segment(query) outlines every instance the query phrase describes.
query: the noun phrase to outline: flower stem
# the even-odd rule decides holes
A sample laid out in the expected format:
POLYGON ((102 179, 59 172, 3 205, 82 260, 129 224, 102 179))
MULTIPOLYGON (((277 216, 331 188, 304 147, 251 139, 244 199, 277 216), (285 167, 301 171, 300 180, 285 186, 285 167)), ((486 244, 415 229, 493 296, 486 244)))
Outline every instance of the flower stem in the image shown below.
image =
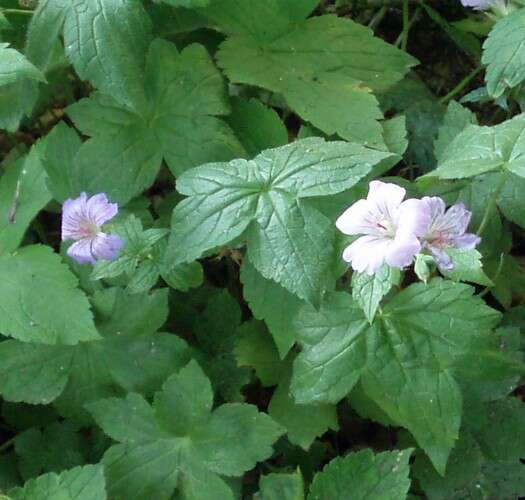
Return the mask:
POLYGON ((478 236, 482 234, 488 223, 492 214, 493 209, 496 206, 497 200, 507 180, 508 176, 508 172, 504 170, 501 174, 499 181, 491 195, 487 203, 482 220, 480 224, 476 233, 478 236))
POLYGON ((439 100, 439 104, 446 104, 450 100, 461 92, 479 72, 483 69, 482 66, 479 66, 472 71, 472 72, 459 82, 457 86, 455 87, 447 94, 439 100))
POLYGON ((410 29, 409 10, 409 4, 408 0, 403 0, 403 30, 401 36, 401 49, 406 52, 408 40, 408 34, 410 29))

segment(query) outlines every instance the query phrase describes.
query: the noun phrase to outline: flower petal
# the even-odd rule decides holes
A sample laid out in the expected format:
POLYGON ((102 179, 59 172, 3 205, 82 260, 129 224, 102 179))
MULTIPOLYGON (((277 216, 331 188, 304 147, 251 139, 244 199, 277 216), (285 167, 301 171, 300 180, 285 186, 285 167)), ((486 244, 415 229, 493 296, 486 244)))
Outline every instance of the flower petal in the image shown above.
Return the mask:
POLYGON ((476 247, 480 242, 481 238, 475 234, 471 233, 466 233, 464 234, 453 238, 453 242, 455 247, 459 249, 472 249, 476 247))
POLYGON ((423 236, 429 231, 431 220, 430 209, 427 203, 426 203, 421 200, 409 199, 400 204, 397 224, 396 239, 398 234, 407 237, 410 235, 423 236))
POLYGON ((388 183, 384 183, 380 181, 371 181, 369 187, 369 191, 367 199, 373 206, 373 211, 381 214, 381 218, 389 219, 389 220, 394 221, 397 215, 397 211, 406 193, 405 189, 394 184, 388 183))
POLYGON ((424 197, 420 200, 427 205, 432 221, 433 222, 444 215, 446 210, 446 205, 443 199, 439 197, 424 197))
POLYGON ((114 203, 109 203, 106 193, 100 193, 91 197, 87 202, 87 216, 90 222, 99 227, 117 215, 118 211, 118 204, 114 203))
POLYGON ((448 271, 452 271, 454 267, 451 257, 442 249, 436 246, 429 245, 427 247, 430 251, 436 262, 440 271, 444 272, 448 271))
POLYGON ((87 207, 87 195, 84 191, 78 198, 66 200, 63 204, 62 211, 62 222, 61 235, 62 241, 71 240, 78 240, 84 236, 84 232, 81 230, 82 226, 86 219, 87 207))
POLYGON ((118 236, 104 233, 100 233, 93 239, 92 250, 93 254, 96 259, 101 259, 109 261, 115 260, 123 246, 123 240, 118 236))
POLYGON ((94 265, 96 261, 92 252, 92 248, 93 240, 89 238, 85 238, 76 242, 69 247, 67 251, 68 256, 69 256, 79 263, 84 264, 89 263, 94 265))
POLYGON ((344 250, 343 255, 343 259, 347 262, 351 263, 353 269, 358 272, 365 272, 370 275, 374 274, 381 266, 384 262, 387 253, 392 240, 370 236, 363 236, 355 241, 344 250))
POLYGON ((367 200, 359 200, 352 205, 340 215, 336 222, 336 227, 343 233, 349 235, 369 234, 371 232, 375 229, 374 222, 370 215, 371 203, 367 200))
POLYGON ((415 255, 421 250, 421 243, 415 235, 411 234, 407 234, 405 235, 398 235, 388 248, 388 251, 385 257, 387 264, 393 267, 402 268, 411 264, 415 255))

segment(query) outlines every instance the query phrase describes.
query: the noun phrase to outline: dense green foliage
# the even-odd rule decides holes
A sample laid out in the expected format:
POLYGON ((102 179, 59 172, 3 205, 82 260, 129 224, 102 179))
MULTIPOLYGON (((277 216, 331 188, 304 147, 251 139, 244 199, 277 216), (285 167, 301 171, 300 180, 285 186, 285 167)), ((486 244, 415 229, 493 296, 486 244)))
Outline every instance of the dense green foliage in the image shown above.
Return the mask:
POLYGON ((486 11, 466 10, 459 1, 285 0, 0 0, 0 500, 330 500, 473 499, 514 500, 525 494, 525 405, 523 401, 525 302, 525 0, 494 0, 486 11), (482 237, 477 249, 448 248, 452 266, 446 270, 424 249, 407 269, 382 265, 373 275, 352 270, 341 256, 353 238, 336 230, 335 221, 345 209, 366 196, 370 182, 377 179, 404 187, 410 197, 441 196, 449 206, 461 202, 473 214, 469 231, 482 237), (80 264, 72 249, 65 233, 60 217, 82 193, 103 194, 119 208, 101 223, 78 228, 96 232, 87 251, 93 263, 80 264), (109 234, 124 245, 109 260, 96 254, 94 245, 109 234))

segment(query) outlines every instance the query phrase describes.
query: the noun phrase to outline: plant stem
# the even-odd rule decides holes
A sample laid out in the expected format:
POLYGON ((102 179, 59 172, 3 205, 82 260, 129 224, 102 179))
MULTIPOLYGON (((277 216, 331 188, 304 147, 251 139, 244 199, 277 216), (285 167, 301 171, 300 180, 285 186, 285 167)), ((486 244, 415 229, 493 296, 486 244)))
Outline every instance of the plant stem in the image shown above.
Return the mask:
POLYGON ((9 14, 28 15, 32 15, 34 11, 33 10, 13 9, 2 9, 1 8, 0 13, 5 14, 9 14))
POLYGON ((481 222, 476 233, 478 236, 482 234, 488 223, 493 210, 496 205, 497 200, 507 180, 508 176, 508 171, 502 172, 499 181, 491 195, 487 203, 483 217, 481 222))
POLYGON ((459 82, 459 84, 455 87, 447 94, 439 100, 439 104, 445 104, 451 99, 461 92, 470 82, 473 78, 477 76, 482 70, 482 66, 479 66, 472 71, 472 72, 459 82))
POLYGON ((501 253, 498 265, 496 272, 494 276, 491 280, 493 283, 493 285, 489 285, 484 288, 478 295, 480 298, 485 296, 495 285, 495 283, 501 273, 503 267, 504 261, 504 253, 501 253))
POLYGON ((388 7, 383 5, 380 9, 374 16, 369 23, 368 26, 370 29, 375 30, 380 23, 384 17, 388 9, 388 7))
POLYGON ((409 8, 409 4, 408 0, 403 0, 403 27, 401 43, 401 49, 406 52, 408 40, 408 34, 410 29, 409 8))
MULTIPOLYGON (((408 27, 407 35, 408 37, 408 32, 416 21, 418 20, 419 16, 421 10, 419 6, 415 10, 414 14, 410 20, 408 27)), ((403 30, 394 43, 395 48, 400 46, 403 39, 404 31, 405 30, 403 30)))
POLYGON ((14 437, 12 438, 0 445, 0 453, 2 453, 14 445, 16 437, 14 437))

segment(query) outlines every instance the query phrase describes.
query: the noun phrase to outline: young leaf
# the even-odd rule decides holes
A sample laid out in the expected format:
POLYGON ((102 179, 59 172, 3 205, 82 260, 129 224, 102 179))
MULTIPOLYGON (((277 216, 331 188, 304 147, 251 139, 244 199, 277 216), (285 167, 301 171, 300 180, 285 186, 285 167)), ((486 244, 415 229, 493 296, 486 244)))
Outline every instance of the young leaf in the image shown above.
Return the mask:
POLYGON ((121 443, 110 448, 103 458, 111 495, 138 499, 169 499, 178 485, 184 492, 199 490, 199 498, 206 499, 219 498, 233 500, 233 493, 218 474, 237 477, 271 455, 273 443, 283 431, 267 415, 258 412, 254 406, 242 404, 225 404, 211 412, 213 397, 209 381, 195 362, 190 363, 166 381, 161 392, 157 393, 152 407, 137 395, 129 394, 125 400, 112 398, 98 401, 87 406, 95 419, 108 435, 121 443))
POLYGON ((321 472, 316 474, 312 483, 308 500, 326 499, 337 500, 344 500, 350 497, 357 500, 398 500, 406 498, 410 485, 408 461, 412 452, 411 449, 374 454, 371 450, 367 449, 356 453, 351 453, 344 458, 338 457, 331 461, 321 472))
POLYGON ((354 300, 363 310, 368 321, 372 323, 377 310, 382 299, 390 290, 392 286, 398 283, 400 279, 400 273, 398 269, 384 265, 373 275, 369 275, 365 273, 354 273, 352 276, 352 296, 354 300))
POLYGON ((0 331, 5 335, 27 342, 49 344, 74 345, 82 341, 94 340, 100 337, 94 325, 92 316, 86 296, 77 287, 77 280, 60 258, 50 247, 34 245, 22 248, 16 255, 5 254, 0 257, 0 275, 4 277, 0 282, 0 300, 3 312, 0 316, 0 331))
POLYGON ((384 148, 381 125, 377 121, 383 117, 377 102, 370 90, 383 90, 400 80, 416 60, 373 36, 370 30, 350 20, 331 16, 320 16, 305 20, 315 4, 311 1, 304 2, 295 12, 278 1, 267 2, 228 0, 214 2, 205 11, 230 37, 221 44, 218 55, 219 64, 233 82, 259 86, 282 94, 291 108, 303 118, 328 135, 337 134, 346 139, 384 148), (273 3, 275 11, 269 12, 273 3))
POLYGON ((189 197, 178 204, 173 213, 171 233, 166 257, 174 263, 187 262, 199 257, 206 251, 228 243, 242 234, 247 229, 248 257, 258 271, 266 278, 276 281, 301 298, 317 303, 324 288, 328 268, 331 264, 333 251, 329 243, 333 237, 332 223, 315 209, 301 202, 299 198, 335 194, 351 187, 372 170, 373 166, 392 155, 371 150, 356 144, 326 141, 311 137, 280 148, 266 150, 251 161, 236 160, 228 164, 211 164, 202 166, 187 172, 178 179, 177 190, 189 197))

